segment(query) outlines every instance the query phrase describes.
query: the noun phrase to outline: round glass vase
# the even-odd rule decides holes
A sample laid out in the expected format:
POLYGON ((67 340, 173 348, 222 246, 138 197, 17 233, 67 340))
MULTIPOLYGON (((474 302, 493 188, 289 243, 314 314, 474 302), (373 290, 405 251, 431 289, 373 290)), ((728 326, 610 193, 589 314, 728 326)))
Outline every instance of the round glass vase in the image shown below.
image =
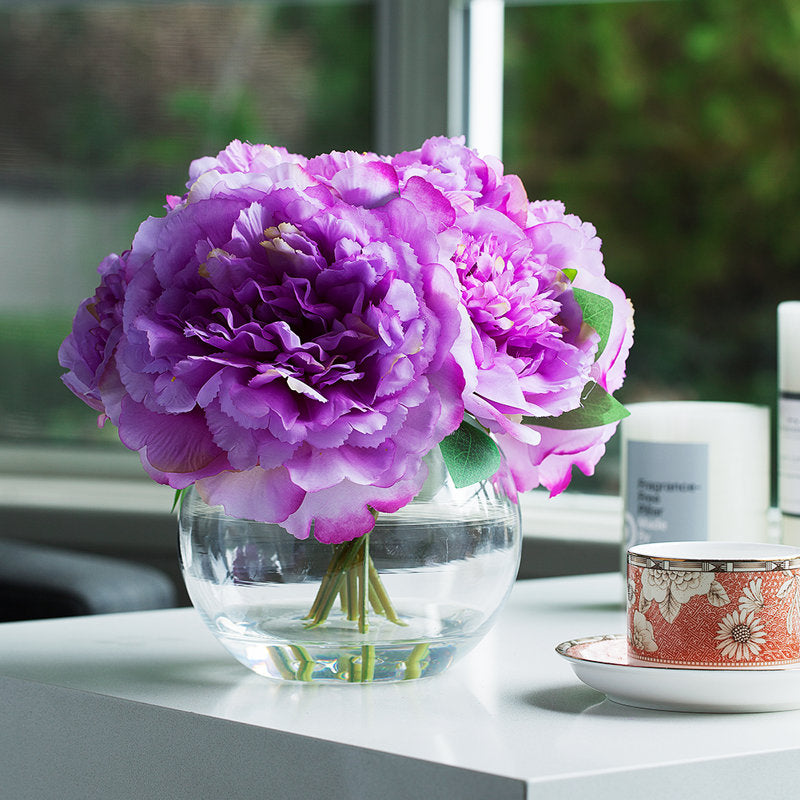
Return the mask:
POLYGON ((222 508, 207 506, 192 487, 183 497, 180 514, 180 566, 192 602, 211 631, 235 658, 255 672, 274 679, 307 682, 373 682, 406 680, 436 675, 470 650, 489 630, 512 588, 519 566, 521 535, 519 508, 503 489, 508 477, 502 474, 464 488, 455 488, 437 448, 426 458, 430 472, 422 491, 410 504, 393 514, 380 514, 369 536, 338 545, 323 544, 312 537, 299 541, 277 525, 226 516, 222 508))

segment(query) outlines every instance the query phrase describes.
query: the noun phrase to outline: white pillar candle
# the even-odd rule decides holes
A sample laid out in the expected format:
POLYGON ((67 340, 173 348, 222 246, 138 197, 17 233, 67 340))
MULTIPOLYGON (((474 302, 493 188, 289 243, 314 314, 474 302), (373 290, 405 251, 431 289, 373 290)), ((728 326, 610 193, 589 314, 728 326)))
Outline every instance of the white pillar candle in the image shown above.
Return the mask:
POLYGON ((800 544, 800 301, 789 301, 778 304, 778 384, 779 394, 778 413, 778 502, 781 512, 781 538, 788 544, 800 544))
POLYGON ((631 415, 622 422, 622 491, 625 515, 625 547, 648 542, 699 540, 766 542, 768 535, 767 517, 770 501, 769 410, 765 407, 737 403, 674 401, 630 404, 631 415))

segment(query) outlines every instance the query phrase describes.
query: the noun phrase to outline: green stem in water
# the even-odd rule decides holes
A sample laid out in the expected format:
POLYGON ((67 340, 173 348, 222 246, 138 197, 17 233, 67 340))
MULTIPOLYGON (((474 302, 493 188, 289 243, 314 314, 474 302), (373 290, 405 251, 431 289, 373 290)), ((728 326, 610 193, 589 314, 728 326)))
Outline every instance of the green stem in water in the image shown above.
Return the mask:
POLYGON ((363 545, 365 536, 357 539, 334 546, 334 555, 319 588, 317 595, 306 618, 311 620, 306 627, 315 627, 326 620, 336 597, 339 593, 347 572, 356 562, 363 545))
MULTIPOLYGON (((326 622, 338 594, 342 606, 342 610, 348 620, 357 621, 359 632, 363 634, 368 630, 369 606, 395 624, 404 625, 398 616, 370 556, 369 547, 370 532, 359 538, 334 545, 332 557, 306 619, 306 627, 312 628, 326 622)), ((378 512, 372 509, 373 518, 377 521, 378 512)))
POLYGON ((356 656, 351 656, 349 660, 350 669, 349 676, 349 681, 353 683, 366 683, 374 681, 375 661, 375 645, 362 645, 360 655, 356 656))
POLYGON ((331 581, 334 581, 339 569, 338 565, 342 556, 335 545, 333 552, 333 556, 329 563, 320 585, 320 588, 305 619, 314 618, 317 614, 327 591, 330 587, 331 581))
POLYGON ((283 646, 276 646, 268 649, 272 657, 272 661, 283 679, 294 680, 297 678, 296 671, 292 663, 283 646))
POLYGON ((369 584, 369 566, 371 562, 369 554, 369 532, 363 536, 364 544, 362 549, 360 566, 361 570, 359 585, 359 613, 358 617, 359 625, 359 632, 363 634, 367 632, 368 628, 368 624, 369 594, 368 590, 369 584))
MULTIPOLYGON (((383 616, 386 616, 386 612, 378 594, 370 577, 369 592, 369 600, 372 607, 375 612, 383 616)), ((372 564, 370 564, 370 571, 374 568, 372 564)))
POLYGON ((417 644, 413 649, 406 662, 406 667, 405 680, 420 678, 422 671, 422 661, 428 654, 430 644, 424 643, 422 644, 417 644))
POLYGON ((375 657, 375 645, 362 645, 361 668, 361 682, 372 682, 374 679, 375 657))
POLYGON ((315 662, 306 650, 303 647, 291 645, 290 648, 293 654, 299 663, 296 672, 296 679, 300 681, 307 682, 311 681, 315 662))
POLYGON ((358 620, 358 601, 357 603, 359 589, 358 588, 358 565, 356 564, 349 568, 346 581, 347 603, 346 611, 348 620, 353 621, 358 620))
POLYGON ((388 620, 398 625, 402 626, 406 624, 399 619, 383 584, 381 580, 378 571, 370 559, 369 568, 369 575, 370 589, 375 592, 381 604, 383 611, 378 613, 384 613, 388 620))

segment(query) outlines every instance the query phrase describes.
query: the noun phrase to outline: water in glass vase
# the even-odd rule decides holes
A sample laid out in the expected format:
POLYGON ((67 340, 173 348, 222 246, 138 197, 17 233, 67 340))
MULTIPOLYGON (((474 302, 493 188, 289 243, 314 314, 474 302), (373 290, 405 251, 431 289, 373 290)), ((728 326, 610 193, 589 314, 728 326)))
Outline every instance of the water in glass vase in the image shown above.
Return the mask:
POLYGON ((191 599, 209 628, 234 657, 259 674, 281 680, 353 682, 396 681, 436 675, 473 647, 487 632, 510 591, 519 565, 520 539, 519 507, 489 481, 459 490, 444 478, 433 492, 425 492, 398 513, 380 515, 366 541, 330 546, 312 539, 297 540, 279 526, 228 517, 219 507, 208 507, 193 490, 185 496, 181 510, 180 543, 183 574, 191 599), (345 552, 349 559, 343 568, 340 557, 345 552))

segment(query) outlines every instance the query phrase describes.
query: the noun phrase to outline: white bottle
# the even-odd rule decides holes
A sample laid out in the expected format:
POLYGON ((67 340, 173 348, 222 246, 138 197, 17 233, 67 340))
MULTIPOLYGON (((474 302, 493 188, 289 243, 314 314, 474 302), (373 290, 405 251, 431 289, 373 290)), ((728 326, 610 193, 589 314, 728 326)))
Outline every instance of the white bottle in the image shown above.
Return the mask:
POLYGON ((778 388, 779 392, 778 419, 778 503, 781 514, 781 539, 785 544, 800 545, 800 301, 788 301, 778 304, 778 388))

